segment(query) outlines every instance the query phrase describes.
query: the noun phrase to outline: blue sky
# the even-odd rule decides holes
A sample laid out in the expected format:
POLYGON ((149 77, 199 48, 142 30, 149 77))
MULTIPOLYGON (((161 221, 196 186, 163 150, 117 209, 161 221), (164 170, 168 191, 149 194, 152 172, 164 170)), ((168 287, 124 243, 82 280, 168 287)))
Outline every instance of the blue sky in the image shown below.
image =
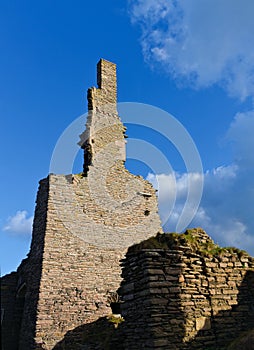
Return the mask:
MULTIPOLYGON (((40 1, 1 1, 0 8, 0 55, 1 179, 0 227, 1 231, 1 263, 2 275, 15 269, 28 252, 31 235, 31 225, 39 179, 47 176, 51 157, 55 144, 63 131, 74 120, 87 111, 86 100, 86 89, 96 84, 96 63, 102 57, 116 63, 118 68, 118 102, 134 102, 145 103, 165 110, 179 120, 193 138, 202 160, 204 172, 204 191, 200 206, 193 221, 189 226, 201 226, 221 245, 234 245, 247 250, 254 256, 254 221, 253 217, 254 191, 254 111, 253 107, 254 85, 254 4, 252 0, 199 0, 191 1, 177 0, 93 1, 40 1)), ((144 139, 160 148, 170 161, 176 182, 177 201, 165 230, 172 230, 186 200, 187 182, 187 172, 172 146, 142 128, 130 127, 127 133, 130 138, 144 139)), ((160 211, 162 218, 167 208, 167 189, 172 182, 172 174, 162 172, 156 177, 160 179, 160 211)), ((127 161, 128 168, 136 173, 140 173, 155 183, 155 175, 137 161, 127 161)), ((81 157, 76 160, 75 171, 81 171, 81 157)), ((196 173, 195 181, 199 184, 199 177, 196 173)))

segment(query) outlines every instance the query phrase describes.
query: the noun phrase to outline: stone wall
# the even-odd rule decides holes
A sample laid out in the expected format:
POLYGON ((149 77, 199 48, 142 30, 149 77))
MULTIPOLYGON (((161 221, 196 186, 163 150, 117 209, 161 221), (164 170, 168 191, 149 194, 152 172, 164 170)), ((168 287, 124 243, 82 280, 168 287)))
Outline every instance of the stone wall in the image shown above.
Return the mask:
MULTIPOLYGON (((33 228, 33 235, 31 247, 27 262, 24 267, 18 269, 18 278, 25 287, 25 300, 22 310, 23 314, 20 335, 19 350, 35 349, 51 349, 59 347, 66 333, 82 325, 92 323, 111 312, 107 299, 108 293, 117 291, 121 280, 121 271, 119 260, 123 258, 128 246, 141 241, 158 232, 162 232, 158 211, 155 191, 150 183, 139 176, 132 175, 124 168, 125 152, 124 129, 116 110, 116 66, 110 62, 101 59, 98 65, 98 89, 93 88, 88 91, 89 114, 85 133, 81 135, 80 145, 85 149, 84 172, 77 175, 57 175, 51 174, 41 182, 37 197, 37 203, 33 228)), ((17 297, 18 285, 12 291, 13 297, 17 297)), ((5 344, 5 350, 15 350, 11 347, 5 344)), ((8 319, 8 315, 4 317, 3 324, 8 319)))
POLYGON ((97 167, 108 169, 113 165, 115 161, 125 161, 125 129, 117 113, 117 93, 116 70, 116 64, 101 59, 97 65, 97 80, 98 88, 93 87, 89 89, 87 94, 88 102, 88 114, 85 131, 81 136, 80 144, 84 151, 84 174, 86 175, 91 164, 97 167))
POLYGON ((254 259, 244 252, 232 248, 224 249, 216 246, 203 230, 197 229, 182 235, 170 234, 165 234, 150 239, 136 246, 130 248, 123 263, 123 280, 120 292, 123 300, 122 311, 125 321, 122 327, 124 347, 125 350, 140 349, 225 349, 228 344, 242 332, 254 327, 254 259))
POLYGON ((6 297, 1 298, 1 306, 4 310, 4 315, 2 325, 2 346, 4 350, 29 349, 33 349, 35 345, 34 339, 40 283, 42 267, 42 260, 44 249, 44 235, 46 226, 47 218, 48 186, 48 180, 45 179, 40 182, 36 203, 35 216, 33 224, 33 235, 29 254, 27 259, 23 260, 16 273, 4 276, 1 280, 1 295, 6 297), (16 282, 10 283, 8 276, 15 276, 16 282), (10 311, 9 303, 13 307, 10 311), (11 291, 7 290, 11 287, 11 291), (10 339, 10 332, 12 336, 10 339))
POLYGON ((14 327, 13 326, 13 321, 15 318, 15 305, 16 297, 17 275, 16 271, 11 273, 5 276, 1 279, 1 328, 2 338, 1 340, 2 344, 2 348, 4 344, 7 349, 15 349, 17 346, 17 341, 14 327))
POLYGON ((254 260, 245 253, 235 249, 223 249, 215 245, 204 231, 197 229, 182 235, 162 233, 158 211, 155 191, 150 183, 141 177, 130 174, 124 167, 125 155, 125 128, 121 122, 116 110, 116 65, 101 59, 97 67, 98 88, 88 89, 88 115, 85 132, 81 136, 80 146, 84 149, 84 169, 79 175, 51 175, 40 181, 37 199, 30 252, 17 271, 2 278, 2 293, 1 306, 4 310, 2 326, 2 347, 7 350, 105 349, 105 338, 101 344, 89 345, 85 342, 86 333, 93 336, 88 341, 94 344, 94 332, 102 332, 108 328, 107 338, 112 333, 112 339, 106 339, 106 343, 114 345, 110 348, 131 350, 136 349, 224 349, 227 343, 244 330, 254 327, 254 299, 253 290, 254 260), (123 281, 119 291, 123 299, 122 309, 125 320, 116 332, 105 316, 111 313, 108 297, 118 289, 121 282, 121 267, 119 261, 123 259, 128 246, 132 246, 123 262, 123 281))

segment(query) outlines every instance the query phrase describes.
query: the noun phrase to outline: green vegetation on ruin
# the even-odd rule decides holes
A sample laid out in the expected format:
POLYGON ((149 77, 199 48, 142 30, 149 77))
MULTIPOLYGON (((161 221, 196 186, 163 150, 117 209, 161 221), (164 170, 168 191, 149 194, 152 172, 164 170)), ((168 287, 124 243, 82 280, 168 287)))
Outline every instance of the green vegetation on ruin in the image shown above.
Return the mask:
POLYGON ((134 253, 143 250, 152 250, 156 249, 169 250, 175 250, 188 249, 194 253, 204 256, 208 257, 221 256, 229 254, 236 254, 240 257, 244 255, 248 256, 247 252, 234 247, 221 247, 217 244, 215 244, 211 238, 201 229, 197 228, 198 229, 187 229, 183 234, 175 233, 158 233, 157 236, 150 237, 150 238, 138 244, 132 246, 129 251, 134 253))
POLYGON ((76 177, 81 178, 85 177, 84 172, 80 172, 80 173, 75 174, 76 177))
POLYGON ((116 329, 120 323, 121 324, 123 321, 124 323, 124 318, 120 316, 121 317, 116 316, 113 314, 107 317, 108 322, 112 323, 112 325, 113 323, 116 329))

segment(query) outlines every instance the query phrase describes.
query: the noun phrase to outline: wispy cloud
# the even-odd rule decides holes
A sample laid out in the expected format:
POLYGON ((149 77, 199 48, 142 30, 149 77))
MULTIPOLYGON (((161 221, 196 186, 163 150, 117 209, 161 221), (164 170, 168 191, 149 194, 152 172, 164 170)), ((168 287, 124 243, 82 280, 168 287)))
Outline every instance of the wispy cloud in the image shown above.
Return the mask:
POLYGON ((243 99, 254 94, 254 23, 253 19, 254 7, 254 0, 246 0, 242 2, 238 0, 198 0, 194 1, 178 0, 129 0, 132 22, 137 24, 141 27, 142 33, 141 41, 144 57, 152 65, 159 63, 173 77, 180 81, 184 81, 195 88, 210 86, 215 83, 221 84, 230 95, 243 99))
POLYGON ((33 217, 32 216, 28 217, 28 215, 27 211, 22 210, 24 211, 17 211, 15 215, 8 218, 6 224, 4 225, 3 230, 12 234, 31 234, 32 230, 33 217))

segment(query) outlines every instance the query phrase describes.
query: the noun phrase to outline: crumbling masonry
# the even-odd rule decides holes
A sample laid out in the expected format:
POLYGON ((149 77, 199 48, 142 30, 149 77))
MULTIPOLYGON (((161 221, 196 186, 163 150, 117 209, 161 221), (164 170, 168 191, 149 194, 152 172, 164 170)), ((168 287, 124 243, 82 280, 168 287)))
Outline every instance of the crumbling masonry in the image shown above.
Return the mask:
POLYGON ((166 349, 226 349, 228 344, 243 331, 254 329, 254 259, 236 249, 222 249, 215 245, 203 230, 198 228, 181 235, 163 234, 157 210, 157 199, 152 185, 139 176, 132 175, 124 168, 125 154, 125 128, 118 117, 116 105, 116 65, 101 59, 97 67, 97 88, 88 89, 88 114, 85 132, 81 136, 80 145, 84 150, 84 164, 82 173, 75 175, 59 175, 51 174, 45 179, 41 180, 37 196, 31 247, 27 259, 23 260, 17 271, 3 277, 1 285, 2 323, 2 346, 4 350, 110 349, 115 350, 166 349), (108 326, 105 316, 111 313, 107 297, 118 290, 122 299, 121 308, 125 321, 117 328, 105 333, 108 326))
POLYGON ((88 89, 88 115, 85 133, 81 135, 81 145, 85 150, 84 173, 79 175, 50 175, 45 179, 41 180, 37 198, 31 247, 28 257, 21 265, 16 273, 5 276, 2 283, 4 308, 3 331, 4 350, 52 349, 63 337, 67 331, 85 323, 89 323, 110 313, 110 308, 107 304, 107 293, 116 291, 119 286, 121 271, 119 261, 123 256, 128 246, 141 241, 153 234, 162 231, 158 214, 155 191, 150 183, 139 176, 132 175, 124 168, 125 148, 124 127, 119 118, 116 108, 116 65, 105 60, 100 60, 97 67, 97 75, 98 88, 88 89), (142 195, 148 192, 148 196, 142 195))
POLYGON ((125 319, 122 329, 122 335, 123 349, 133 350, 140 349, 190 350, 194 349, 207 350, 226 350, 230 343, 241 335, 252 330, 252 345, 229 348, 234 350, 239 349, 249 350, 254 348, 254 259, 245 252, 235 248, 221 248, 213 242, 209 236, 201 229, 191 229, 180 235, 176 234, 168 234, 158 235, 130 248, 123 262, 123 279, 120 291, 123 300, 122 313, 125 319))

